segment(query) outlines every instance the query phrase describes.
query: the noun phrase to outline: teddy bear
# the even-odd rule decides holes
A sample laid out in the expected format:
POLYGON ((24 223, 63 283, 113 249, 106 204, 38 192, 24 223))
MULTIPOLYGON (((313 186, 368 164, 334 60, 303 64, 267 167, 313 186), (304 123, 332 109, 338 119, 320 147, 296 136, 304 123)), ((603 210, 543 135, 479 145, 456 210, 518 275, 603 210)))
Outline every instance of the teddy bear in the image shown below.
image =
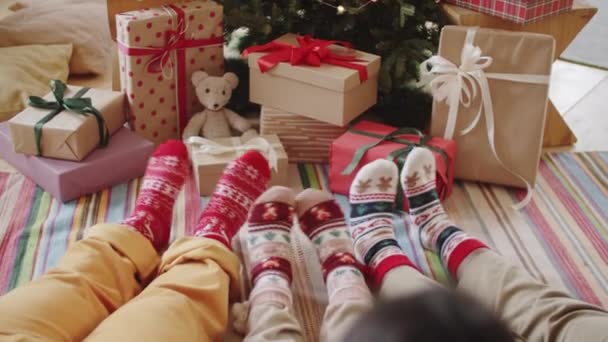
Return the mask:
POLYGON ((251 128, 251 124, 245 118, 225 107, 231 98, 232 92, 238 85, 239 80, 236 74, 229 72, 220 77, 211 76, 203 71, 195 71, 192 75, 191 79, 195 89, 197 97, 205 108, 202 112, 196 113, 190 120, 184 130, 182 137, 185 140, 193 136, 201 136, 207 138, 220 138, 232 136, 231 128, 242 133, 243 137, 252 137, 257 135, 257 132, 251 128))

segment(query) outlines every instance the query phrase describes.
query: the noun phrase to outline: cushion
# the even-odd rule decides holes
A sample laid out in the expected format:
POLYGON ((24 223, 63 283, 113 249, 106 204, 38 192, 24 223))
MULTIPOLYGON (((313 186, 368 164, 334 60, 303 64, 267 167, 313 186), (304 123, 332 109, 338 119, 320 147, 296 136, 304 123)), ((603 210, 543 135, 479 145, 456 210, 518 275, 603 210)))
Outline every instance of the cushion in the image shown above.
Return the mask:
POLYGON ((0 47, 36 44, 73 44, 74 49, 70 65, 70 74, 102 74, 110 67, 113 42, 110 36, 105 1, 75 1, 46 0, 26 3, 26 6, 0 20, 0 47))
POLYGON ((0 48, 0 121, 4 121, 9 119, 24 108, 27 102, 27 97, 31 95, 42 96, 50 92, 49 81, 53 79, 58 79, 66 82, 69 72, 69 63, 72 52, 72 44, 62 45, 29 45, 4 48, 0 48))

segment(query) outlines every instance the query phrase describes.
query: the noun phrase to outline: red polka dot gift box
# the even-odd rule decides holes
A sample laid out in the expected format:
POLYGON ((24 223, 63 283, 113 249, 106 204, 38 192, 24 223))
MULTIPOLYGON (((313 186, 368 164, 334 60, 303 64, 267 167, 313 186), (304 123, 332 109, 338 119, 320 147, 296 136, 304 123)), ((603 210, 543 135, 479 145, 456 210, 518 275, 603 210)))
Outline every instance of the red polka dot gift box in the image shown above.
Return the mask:
POLYGON ((194 71, 201 70, 215 76, 220 76, 224 73, 223 56, 223 7, 212 1, 191 1, 183 3, 168 4, 161 7, 141 9, 116 15, 117 42, 119 54, 120 81, 122 90, 127 96, 130 127, 142 136, 158 144, 168 139, 179 138, 190 117, 203 109, 196 96, 191 81, 191 76, 194 71))

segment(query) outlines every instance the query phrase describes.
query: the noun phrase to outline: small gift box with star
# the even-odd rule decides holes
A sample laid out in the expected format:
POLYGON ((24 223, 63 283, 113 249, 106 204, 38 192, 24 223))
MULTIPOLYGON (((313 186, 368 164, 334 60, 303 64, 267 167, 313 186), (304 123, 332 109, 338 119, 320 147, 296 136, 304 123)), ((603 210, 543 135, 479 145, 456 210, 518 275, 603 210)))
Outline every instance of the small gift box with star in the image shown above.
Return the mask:
POLYGON ((378 77, 381 61, 379 56, 355 50, 347 42, 331 41, 316 39, 309 36, 297 36, 293 34, 287 34, 270 43, 245 49, 244 54, 248 59, 250 71, 250 98, 252 102, 293 114, 300 115, 338 126, 344 127, 377 102, 378 77))
POLYGON ((51 92, 43 98, 31 96, 27 108, 8 121, 12 143, 15 152, 31 155, 75 161, 81 161, 99 146, 107 145, 111 135, 115 133, 125 122, 125 102, 123 93, 91 88, 84 88, 66 85, 56 79, 50 82, 51 92))
MULTIPOLYGON (((395 161, 400 171, 409 153, 415 147, 427 148, 434 154, 436 165, 436 187, 441 200, 445 199, 451 194, 454 174, 454 158, 456 154, 456 145, 454 141, 425 135, 415 129, 409 128, 397 128, 369 121, 361 121, 352 127, 340 137, 333 142, 331 147, 329 180, 331 191, 340 194, 349 195, 351 185, 358 171, 365 165, 377 159, 387 159, 395 161)), ((391 182, 399 182, 398 179, 381 179, 375 180, 364 180, 356 185, 363 191, 371 187, 376 187, 380 190, 384 190, 390 186, 391 182)), ((398 194, 398 206, 405 211, 409 210, 407 200, 404 200, 401 188, 398 194)), ((418 175, 414 175, 406 181, 416 184, 418 175)))
POLYGON ((223 43, 223 7, 216 2, 210 1, 195 0, 181 3, 171 3, 158 7, 148 8, 116 14, 116 37, 119 54, 120 82, 122 90, 127 96, 128 108, 131 128, 144 137, 156 143, 160 143, 170 138, 179 138, 191 115, 202 110, 202 106, 197 98, 191 82, 191 75, 199 69, 213 76, 221 76, 224 72, 223 43))
POLYGON ((213 139, 207 139, 200 137, 192 137, 187 140, 190 158, 192 162, 197 185, 200 196, 208 196, 212 194, 226 166, 231 162, 250 150, 256 150, 263 154, 268 160, 272 171, 271 178, 269 186, 280 185, 286 186, 288 183, 288 157, 278 136, 274 135, 263 135, 246 140, 241 137, 237 137, 213 139))

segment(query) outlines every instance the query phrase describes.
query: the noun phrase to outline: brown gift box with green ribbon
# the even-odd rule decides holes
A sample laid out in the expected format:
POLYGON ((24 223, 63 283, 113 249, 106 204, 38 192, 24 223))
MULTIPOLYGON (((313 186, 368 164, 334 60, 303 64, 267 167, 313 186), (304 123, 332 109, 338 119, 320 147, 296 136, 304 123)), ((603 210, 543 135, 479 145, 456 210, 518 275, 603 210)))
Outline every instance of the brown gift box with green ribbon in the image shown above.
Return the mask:
POLYGON ((15 152, 31 155, 60 159, 78 161, 83 159, 97 147, 107 145, 108 140, 125 122, 125 102, 123 93, 104 90, 67 86, 59 81, 51 81, 51 92, 43 98, 37 97, 30 97, 28 107, 9 121, 10 133, 15 152))

